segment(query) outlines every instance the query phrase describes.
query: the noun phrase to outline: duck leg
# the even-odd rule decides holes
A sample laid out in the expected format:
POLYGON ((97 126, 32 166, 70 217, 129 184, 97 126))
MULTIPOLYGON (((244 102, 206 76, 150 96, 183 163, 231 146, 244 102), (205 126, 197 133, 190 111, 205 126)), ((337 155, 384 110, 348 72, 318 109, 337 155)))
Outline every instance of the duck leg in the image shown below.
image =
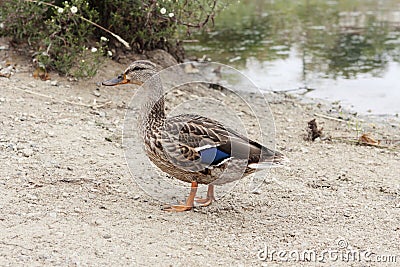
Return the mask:
POLYGON ((215 202, 214 189, 214 185, 210 185, 208 186, 207 197, 204 199, 200 198, 196 198, 195 202, 200 204, 200 206, 206 206, 210 205, 214 200, 215 202))
POLYGON ((192 180, 190 193, 187 199, 185 204, 179 205, 172 205, 172 206, 165 209, 163 210, 168 211, 173 211, 178 212, 187 211, 192 209, 194 205, 194 201, 198 186, 198 183, 192 180))

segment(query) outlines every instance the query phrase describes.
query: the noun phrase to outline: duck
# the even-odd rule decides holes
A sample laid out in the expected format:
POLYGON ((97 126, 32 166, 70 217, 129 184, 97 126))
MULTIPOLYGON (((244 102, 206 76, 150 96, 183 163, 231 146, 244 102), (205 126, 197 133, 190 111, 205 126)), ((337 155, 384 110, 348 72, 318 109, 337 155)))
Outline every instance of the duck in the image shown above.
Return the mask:
POLYGON ((144 149, 151 162, 164 172, 177 179, 191 184, 189 195, 184 203, 168 206, 165 211, 179 212, 192 210, 196 206, 208 206, 215 201, 215 186, 235 181, 253 173, 258 170, 268 168, 272 166, 282 165, 287 159, 283 154, 267 147, 251 139, 213 119, 194 114, 182 114, 175 116, 167 117, 165 111, 165 104, 162 81, 156 64, 148 60, 138 60, 130 64, 120 76, 101 82, 105 86, 114 86, 126 84, 134 84, 140 86, 145 86, 144 90, 150 90, 143 110, 144 114, 140 114, 140 124, 143 128, 143 135, 144 149), (200 184, 208 185, 206 198, 196 198, 197 189, 200 184))

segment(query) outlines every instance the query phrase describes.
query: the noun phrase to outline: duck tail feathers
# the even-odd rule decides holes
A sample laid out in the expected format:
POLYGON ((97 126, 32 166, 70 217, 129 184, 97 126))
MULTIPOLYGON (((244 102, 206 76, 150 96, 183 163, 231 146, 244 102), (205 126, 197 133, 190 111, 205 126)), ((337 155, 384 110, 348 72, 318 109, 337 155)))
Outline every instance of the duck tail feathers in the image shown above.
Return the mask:
POLYGON ((260 158, 262 159, 258 162, 249 164, 248 167, 252 169, 263 169, 276 167, 280 167, 286 165, 289 161, 289 159, 282 154, 278 152, 275 152, 273 156, 269 156, 265 158, 260 158))

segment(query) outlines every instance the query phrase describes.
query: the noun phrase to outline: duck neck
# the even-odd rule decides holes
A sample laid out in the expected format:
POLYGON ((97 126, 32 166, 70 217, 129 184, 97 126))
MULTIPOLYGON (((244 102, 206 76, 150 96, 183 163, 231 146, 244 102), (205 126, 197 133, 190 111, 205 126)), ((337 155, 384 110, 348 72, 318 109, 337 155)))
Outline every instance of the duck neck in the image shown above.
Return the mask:
POLYGON ((148 89, 149 94, 147 103, 145 104, 147 108, 146 107, 146 112, 145 116, 147 116, 146 121, 145 119, 146 124, 152 127, 157 127, 164 124, 165 118, 166 120, 164 105, 164 95, 162 83, 161 79, 159 74, 155 74, 148 82, 148 89))
POLYGON ((158 100, 153 102, 151 105, 152 106, 149 114, 147 118, 147 123, 153 126, 157 126, 160 124, 161 126, 164 122, 166 117, 165 115, 164 104, 164 98, 162 95, 158 100))

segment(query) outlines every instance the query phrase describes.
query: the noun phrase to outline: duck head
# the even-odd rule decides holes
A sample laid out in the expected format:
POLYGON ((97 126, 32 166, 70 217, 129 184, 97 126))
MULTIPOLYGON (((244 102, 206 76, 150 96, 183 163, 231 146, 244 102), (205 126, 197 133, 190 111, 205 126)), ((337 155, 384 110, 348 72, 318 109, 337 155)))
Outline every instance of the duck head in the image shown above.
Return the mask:
POLYGON ((157 73, 157 69, 155 64, 150 61, 146 60, 139 60, 133 62, 123 73, 112 79, 102 82, 102 85, 107 86, 112 86, 131 83, 130 84, 142 85, 144 83, 155 74, 157 73))

